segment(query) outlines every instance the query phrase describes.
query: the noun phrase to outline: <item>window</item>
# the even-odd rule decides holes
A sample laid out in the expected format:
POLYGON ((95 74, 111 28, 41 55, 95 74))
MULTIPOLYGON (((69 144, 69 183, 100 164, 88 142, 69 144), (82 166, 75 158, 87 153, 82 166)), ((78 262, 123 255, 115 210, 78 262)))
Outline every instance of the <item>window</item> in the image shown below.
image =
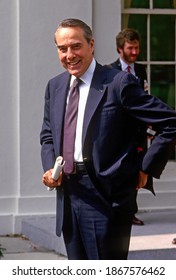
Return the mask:
MULTIPOLYGON (((176 109, 176 0, 163 0, 165 1, 157 0, 122 0, 122 28, 130 27, 137 29, 141 37, 141 52, 139 58, 139 62, 146 65, 149 88, 150 92, 158 97, 174 109, 176 109)), ((172 160, 176 158, 176 154, 173 150, 172 160)))

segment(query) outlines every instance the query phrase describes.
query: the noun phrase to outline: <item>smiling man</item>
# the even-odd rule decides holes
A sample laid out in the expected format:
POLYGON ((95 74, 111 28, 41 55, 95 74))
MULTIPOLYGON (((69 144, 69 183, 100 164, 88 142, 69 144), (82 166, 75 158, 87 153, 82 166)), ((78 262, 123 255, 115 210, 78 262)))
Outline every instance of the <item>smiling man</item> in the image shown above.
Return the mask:
POLYGON ((40 139, 42 147, 41 153, 44 172, 42 180, 47 187, 56 188, 57 196, 56 232, 59 237, 63 233, 68 259, 74 259, 78 260, 127 259, 133 214, 136 210, 134 204, 135 194, 143 187, 147 185, 148 178, 152 176, 159 178, 168 160, 170 148, 176 143, 176 113, 158 99, 144 92, 133 75, 101 65, 94 60, 94 41, 90 27, 80 19, 66 19, 61 22, 55 34, 55 41, 60 61, 66 71, 51 79, 46 86, 44 116, 40 139), (157 134, 145 156, 138 153, 138 130, 139 124, 145 127, 147 123, 154 124, 157 134), (51 179, 55 160, 58 156, 62 156, 66 162, 58 180, 51 179))
POLYGON ((67 70, 70 74, 75 76, 78 78, 82 76, 87 70, 93 58, 94 44, 94 40, 89 31, 89 30, 82 31, 84 30, 80 27, 78 26, 70 27, 68 30, 68 27, 63 24, 62 28, 58 28, 55 34, 55 43, 57 47, 60 61, 63 67, 67 69, 67 70))

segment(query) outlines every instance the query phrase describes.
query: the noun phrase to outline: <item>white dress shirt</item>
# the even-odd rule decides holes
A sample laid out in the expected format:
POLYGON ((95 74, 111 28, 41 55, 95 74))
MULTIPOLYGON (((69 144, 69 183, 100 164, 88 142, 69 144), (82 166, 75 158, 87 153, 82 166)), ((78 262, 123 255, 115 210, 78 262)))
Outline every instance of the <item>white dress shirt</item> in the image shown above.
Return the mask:
MULTIPOLYGON (((88 69, 87 70, 80 78, 82 81, 81 85, 79 87, 79 95, 78 114, 77 122, 76 133, 75 143, 74 154, 74 161, 77 162, 81 162, 83 161, 82 150, 82 131, 83 123, 85 108, 88 96, 91 83, 92 79, 96 64, 94 57, 88 69)), ((71 86, 73 82, 76 77, 74 76, 71 77, 70 86, 71 86)))

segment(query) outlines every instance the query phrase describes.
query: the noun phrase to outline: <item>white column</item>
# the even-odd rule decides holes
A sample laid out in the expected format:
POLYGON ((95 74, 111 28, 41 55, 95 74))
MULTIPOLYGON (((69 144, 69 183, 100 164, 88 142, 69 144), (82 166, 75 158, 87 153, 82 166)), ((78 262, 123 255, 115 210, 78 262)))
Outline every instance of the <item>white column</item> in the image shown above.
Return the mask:
POLYGON ((0 195, 0 234, 15 233, 20 233, 22 218, 26 216, 55 214, 55 192, 48 192, 41 182, 41 178, 43 173, 40 156, 40 149, 39 136, 43 117, 44 95, 46 85, 48 80, 64 70, 60 65, 54 43, 54 33, 59 22, 63 19, 69 17, 79 17, 90 24, 92 23, 92 1, 88 1, 74 0, 74 6, 71 0, 8 0, 4 1, 0 1, 0 33, 1 37, 0 52, 0 59, 1 63, 0 72, 0 90, 1 94, 0 111, 0 129, 1 133, 0 142, 0 176, 1 180, 0 195))

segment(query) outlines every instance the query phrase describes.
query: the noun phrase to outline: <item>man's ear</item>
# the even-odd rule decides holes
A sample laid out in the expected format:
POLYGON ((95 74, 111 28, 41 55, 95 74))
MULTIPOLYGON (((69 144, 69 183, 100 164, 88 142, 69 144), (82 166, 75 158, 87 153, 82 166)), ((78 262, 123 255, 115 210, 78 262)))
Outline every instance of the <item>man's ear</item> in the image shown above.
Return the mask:
POLYGON ((92 48, 93 52, 92 50, 92 54, 94 54, 94 39, 93 37, 89 43, 89 47, 92 48))
POLYGON ((117 48, 117 52, 120 54, 121 53, 121 49, 119 48, 117 48))
POLYGON ((89 46, 92 48, 94 48, 94 38, 92 38, 89 43, 89 46))

